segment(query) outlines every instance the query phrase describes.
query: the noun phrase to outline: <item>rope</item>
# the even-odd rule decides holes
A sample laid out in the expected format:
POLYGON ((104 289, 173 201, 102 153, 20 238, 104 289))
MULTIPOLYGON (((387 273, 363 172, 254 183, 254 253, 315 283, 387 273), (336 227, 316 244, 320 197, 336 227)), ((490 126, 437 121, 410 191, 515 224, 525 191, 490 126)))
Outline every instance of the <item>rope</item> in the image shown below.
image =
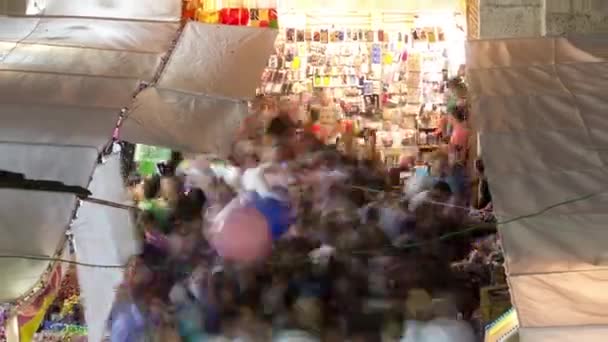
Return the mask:
MULTIPOLYGON (((421 242, 404 245, 397 248, 393 246, 388 246, 382 249, 354 251, 349 253, 356 255, 376 254, 380 251, 387 249, 401 251, 426 245, 438 242, 442 242, 458 236, 465 235, 477 230, 486 229, 488 226, 484 223, 469 226, 461 231, 441 235, 437 238, 421 242)), ((0 254, 0 259, 18 259, 42 261, 51 261, 93 268, 109 269, 124 268, 127 265, 114 265, 86 263, 47 256, 20 255, 14 254, 0 254)), ((604 191, 593 193, 556 203, 548 206, 538 211, 528 214, 522 215, 503 221, 496 223, 499 225, 503 225, 523 220, 540 216, 547 212, 559 207, 589 199, 606 193, 605 189, 604 191)))

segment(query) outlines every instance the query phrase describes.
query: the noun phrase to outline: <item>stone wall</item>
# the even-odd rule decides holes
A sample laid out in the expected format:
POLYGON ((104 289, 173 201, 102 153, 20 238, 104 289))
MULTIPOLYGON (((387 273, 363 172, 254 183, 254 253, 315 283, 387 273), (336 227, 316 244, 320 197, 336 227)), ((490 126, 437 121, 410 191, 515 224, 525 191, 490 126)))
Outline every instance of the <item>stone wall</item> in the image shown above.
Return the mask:
POLYGON ((479 0, 479 38, 529 37, 543 35, 561 35, 571 33, 608 33, 608 0, 479 0))
POLYGON ((546 35, 562 35, 568 33, 608 33, 608 0, 546 0, 546 35))
POLYGON ((543 0, 480 0, 479 7, 479 12, 480 38, 526 37, 542 35, 543 0))
POLYGON ((26 7, 27 5, 25 0, 0 0, 0 14, 9 14, 24 15, 26 12, 26 7))

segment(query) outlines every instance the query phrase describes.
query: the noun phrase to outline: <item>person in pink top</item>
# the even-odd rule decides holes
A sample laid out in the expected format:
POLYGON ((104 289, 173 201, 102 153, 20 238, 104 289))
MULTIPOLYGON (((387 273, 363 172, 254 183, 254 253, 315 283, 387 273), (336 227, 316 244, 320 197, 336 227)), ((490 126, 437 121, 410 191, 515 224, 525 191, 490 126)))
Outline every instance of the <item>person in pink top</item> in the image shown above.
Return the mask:
POLYGON ((450 139, 449 145, 451 153, 453 153, 456 161, 465 161, 467 156, 469 136, 470 134, 470 129, 468 128, 468 124, 466 120, 466 107, 458 107, 451 116, 453 130, 450 139))
POLYGON ((450 139, 450 144, 453 146, 457 146, 465 149, 468 144, 468 139, 470 132, 466 122, 454 122, 454 129, 452 135, 450 139))

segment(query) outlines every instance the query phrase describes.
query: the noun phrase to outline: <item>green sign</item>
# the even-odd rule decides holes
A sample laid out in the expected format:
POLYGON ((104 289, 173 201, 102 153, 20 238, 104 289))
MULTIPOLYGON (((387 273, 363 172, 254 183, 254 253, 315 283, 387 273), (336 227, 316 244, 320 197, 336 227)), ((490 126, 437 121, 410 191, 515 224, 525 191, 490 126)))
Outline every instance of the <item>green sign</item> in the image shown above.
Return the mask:
POLYGON ((153 162, 157 163, 170 160, 171 158, 171 150, 166 148, 138 144, 136 146, 134 160, 137 162, 144 161, 153 162))
POLYGON ((157 173, 156 164, 170 160, 172 151, 170 149, 153 146, 144 145, 138 144, 135 150, 134 160, 138 163, 138 171, 141 175, 145 176, 149 176, 157 173))

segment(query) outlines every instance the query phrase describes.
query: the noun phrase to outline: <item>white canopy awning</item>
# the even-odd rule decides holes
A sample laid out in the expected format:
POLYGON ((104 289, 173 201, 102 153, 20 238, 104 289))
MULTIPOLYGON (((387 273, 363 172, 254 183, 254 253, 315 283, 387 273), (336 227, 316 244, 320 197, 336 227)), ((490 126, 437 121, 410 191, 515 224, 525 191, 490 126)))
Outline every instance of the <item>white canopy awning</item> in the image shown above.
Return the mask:
MULTIPOLYGON (((110 140, 121 110, 128 107, 131 111, 123 127, 123 137, 130 142, 165 146, 189 151, 225 153, 242 118, 247 112, 246 100, 253 97, 263 69, 272 50, 276 34, 273 30, 188 23, 173 52, 173 44, 179 33, 179 1, 84 1, 46 0, 28 4, 28 12, 39 17, 0 17, 0 143, 0 169, 25 174, 26 178, 58 181, 91 189, 94 197, 120 202, 122 190, 117 158, 98 167, 98 154, 110 140), (161 70, 159 82, 134 97, 142 83, 151 85, 161 70), (163 56, 173 55, 163 70, 163 56)), ((51 256, 56 252, 71 221, 76 207, 75 195, 0 188, 0 229, 6 234, 0 243, 0 256, 15 255, 51 256)), ((121 264, 133 252, 131 228, 127 213, 85 203, 73 227, 78 261, 94 264, 121 264)), ((80 267, 81 284, 91 339, 98 340, 103 330, 115 286, 122 276, 121 269, 91 269, 80 267)), ((48 262, 0 258, 0 273, 8 275, 0 280, 0 302, 13 300, 30 290, 38 281, 48 262)))
POLYGON ((34 15, 58 16, 73 17, 90 17, 119 19, 140 20, 171 21, 179 21, 181 14, 181 1, 177 0, 156 0, 152 1, 142 0, 80 0, 76 1, 70 0, 21 0, 27 2, 27 15, 34 15))
POLYGON ((500 221, 509 222, 500 226, 513 302, 517 310, 521 326, 521 341, 546 342, 578 340, 588 342, 603 342, 608 334, 608 254, 605 244, 608 240, 608 231, 605 227, 608 217, 608 167, 608 118, 605 113, 608 103, 608 37, 544 38, 469 42, 467 60, 474 119, 479 130, 484 160, 496 211, 500 221))
POLYGON ((4 47, 0 56, 0 110, 2 114, 2 141, 91 146, 98 149, 109 140, 121 109, 129 105, 140 81, 150 82, 159 66, 163 55, 167 53, 178 29, 178 23, 140 23, 110 20, 89 19, 11 18, 0 19, 0 47, 4 47))
MULTIPOLYGON (((179 23, 157 22, 131 22, 107 19, 2 17, 0 21, 0 156, 0 169, 22 173, 28 178, 58 181, 87 188, 96 165, 98 153, 110 140, 121 109, 131 104, 132 97, 141 82, 151 82, 178 31, 179 23)), ((71 220, 76 202, 74 195, 43 192, 2 189, 0 193, 0 230, 5 234, 0 243, 0 254, 49 256, 55 253, 71 220)), ((0 258, 0 273, 6 275, 0 279, 0 302, 12 300, 28 291, 37 282, 48 262, 0 258)))
POLYGON ((245 101, 253 98, 262 73, 273 50, 277 30, 256 28, 213 25, 191 22, 186 25, 180 39, 157 84, 140 93, 121 129, 121 138, 128 141, 170 147, 184 151, 217 153, 224 156, 231 147, 231 143, 243 117, 247 114, 247 105, 245 101))
MULTIPOLYGON (((84 201, 78 212, 78 218, 74 223, 72 229, 77 259, 82 263, 108 266, 125 265, 130 257, 139 251, 130 212, 126 210, 90 203, 84 201)), ((115 297, 116 289, 123 280, 123 269, 117 268, 109 268, 77 266, 78 279, 85 306, 85 318, 88 326, 88 341, 102 341, 108 317, 115 297)), ((96 168, 90 184, 89 189, 96 198, 113 202, 122 203, 126 201, 128 196, 120 173, 120 154, 113 154, 107 161, 96 168)))

